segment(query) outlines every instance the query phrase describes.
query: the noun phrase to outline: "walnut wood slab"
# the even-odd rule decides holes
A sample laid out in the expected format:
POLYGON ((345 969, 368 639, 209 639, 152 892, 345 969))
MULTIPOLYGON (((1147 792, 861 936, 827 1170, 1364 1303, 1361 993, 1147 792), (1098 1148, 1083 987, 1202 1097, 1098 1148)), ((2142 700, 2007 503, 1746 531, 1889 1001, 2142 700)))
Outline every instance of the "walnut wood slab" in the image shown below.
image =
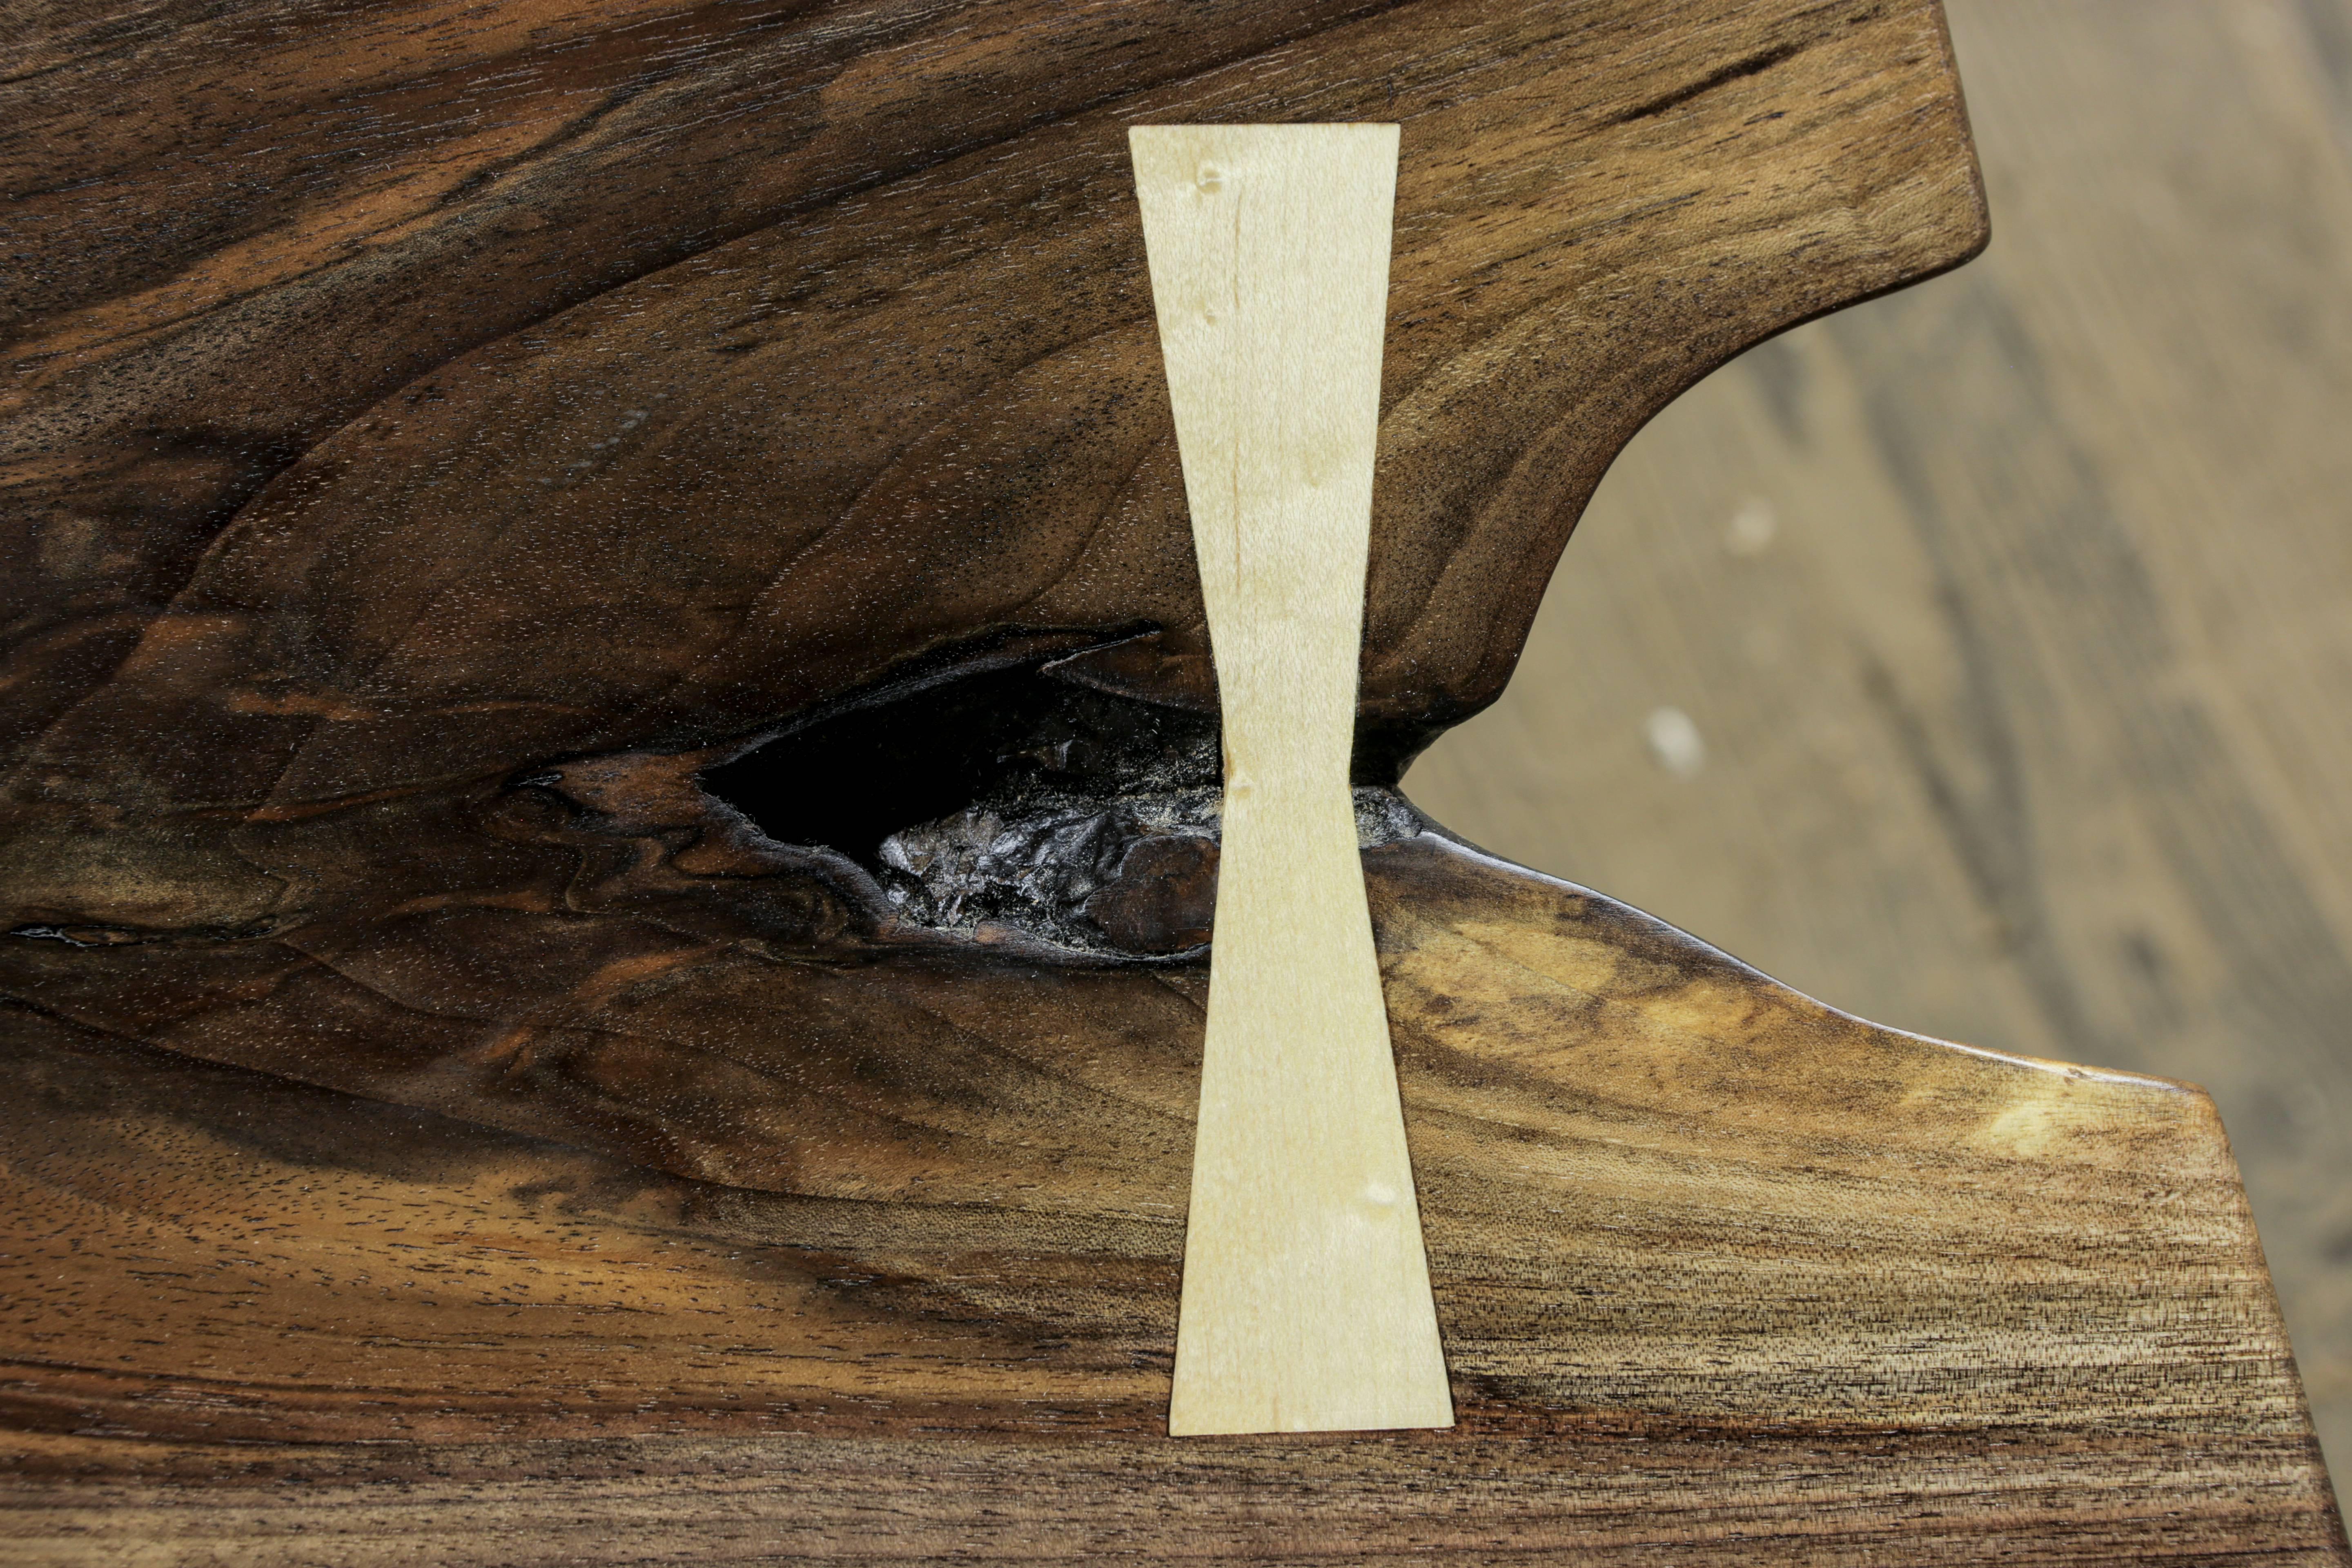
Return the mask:
MULTIPOLYGON (((5 1094, 13 1356, 5 1384, 19 1561, 94 1563, 165 1545, 184 1563, 713 1561, 1171 1561, 1700 1563, 2340 1563, 2341 1543, 2235 1172, 2208 1101, 2182 1086, 1962 1049, 1844 1018, 1624 907, 1423 835, 1366 855, 1459 1425, 1445 1432, 1174 1440, 1164 1436, 1203 976, 1035 970, 848 975, 865 1015, 930 1033, 877 1090, 929 1108, 898 1145, 871 1152, 867 1195, 682 1179, 625 1158, 200 1061, 60 1021, 19 1016, 5 1094)), ((761 1020, 820 1006, 792 971, 717 942, 657 984, 573 1004, 576 1026, 678 1065, 720 1052, 782 1082, 790 1055, 761 1020)))
POLYGON ((1130 132, 1152 286, 1217 677, 1223 767, 1213 960, 1170 1415, 1171 1435, 1450 1426, 1453 1420, 1363 886, 1349 782, 1398 148, 1394 125, 1141 127, 1130 132))
POLYGON ((0 1226, 6 1556, 39 1563, 1202 1559, 1294 1563, 2338 1563, 2347 1558, 2225 1141, 2197 1090, 1918 1040, 1838 1015, 1631 910, 1454 844, 1392 792, 1412 750, 1495 697, 1585 496, 1629 434, 1706 370, 1779 329, 1966 260, 1985 222, 1940 16, 1927 0, 1570 0, 736 6, 260 4, 49 6, 14 35, 2 97, 12 342, 0 475, 12 510, 0 686, 0 1226), (1393 122, 1403 129, 1353 764, 1356 814, 1456 1426, 1306 1437, 1165 1436, 1218 853, 1216 692, 1128 157, 1131 125, 1393 122))

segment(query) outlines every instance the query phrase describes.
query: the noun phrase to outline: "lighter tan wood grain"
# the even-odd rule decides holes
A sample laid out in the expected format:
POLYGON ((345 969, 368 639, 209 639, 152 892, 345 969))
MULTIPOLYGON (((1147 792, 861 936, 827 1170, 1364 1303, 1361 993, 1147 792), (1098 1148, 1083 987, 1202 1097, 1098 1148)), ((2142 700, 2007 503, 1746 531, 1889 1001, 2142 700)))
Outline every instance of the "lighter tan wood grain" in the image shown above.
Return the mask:
MULTIPOLYGON (((1461 1419, 1449 1430, 1169 1441, 1161 1427, 1177 1295, 1185 1149, 1160 1133, 1196 1079, 1200 1014, 1138 1008, 1140 994, 1200 994, 1199 973, 981 975, 966 1024, 1035 1074, 981 1076, 927 1110, 956 1133, 925 1155, 920 1195, 891 1202, 695 1182, 570 1146, 194 1060, 13 1009, 0 1022, 0 1235, 13 1312, 0 1371, 0 1528, 12 1563, 339 1565, 613 1562, 1194 1562, 1607 1564, 1618 1568, 2135 1563, 2344 1565, 2347 1562, 2232 1164, 2210 1102, 2181 1086, 1961 1049, 1872 1026, 1811 1002, 1634 911, 1423 835, 1364 856, 1461 1419), (1040 1133, 1034 1105, 1099 1103, 1076 1150, 1040 1133)), ((672 1065, 715 1036, 691 984, 614 1001, 595 1024, 672 1065)), ((748 963, 725 1014, 751 1040, 807 1000, 789 965, 748 963)))
POLYGON ((1225 768, 1222 871, 1170 1428, 1172 1435, 1450 1426, 1453 1420, 1363 886, 1349 783, 1398 149, 1393 124, 1137 127, 1131 137, 1152 285, 1221 693, 1225 768))

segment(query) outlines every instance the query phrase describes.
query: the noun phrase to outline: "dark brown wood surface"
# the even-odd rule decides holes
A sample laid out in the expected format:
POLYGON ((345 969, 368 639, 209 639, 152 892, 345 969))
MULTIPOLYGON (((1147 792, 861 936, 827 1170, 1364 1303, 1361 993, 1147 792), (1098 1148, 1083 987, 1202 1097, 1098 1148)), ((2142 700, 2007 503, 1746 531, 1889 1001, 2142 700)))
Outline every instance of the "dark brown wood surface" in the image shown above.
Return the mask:
POLYGON ((7 1012, 6 1531, 36 1561, 1218 1560, 1741 1562, 2341 1561, 2344 1543, 2220 1125, 2193 1089, 1936 1045, 1837 1016, 1619 905, 1488 859, 1433 832, 1387 789, 1414 749, 1500 690, 1566 532, 1619 445, 1704 372, 1777 329, 1958 263, 1983 242, 1983 211, 1939 13, 1929 4, 1419 4, 1351 6, 61 7, 27 25, 9 82, 12 545, 0 989, 7 1012), (1360 739, 1360 810, 1461 1426, 1449 1434, 1175 1443, 1161 1435, 1213 859, 1214 701, 1124 157, 1129 123, 1205 119, 1394 119, 1405 140, 1360 739))
POLYGON ((239 926, 287 903, 286 871, 168 836, 132 849, 118 810, 311 820, 321 807, 446 791, 561 755, 757 733, 930 651, 1021 627, 1066 633, 1073 648, 1141 628, 1144 640, 1090 661, 1093 679, 1138 696, 1199 706, 1212 698, 1175 453, 1149 313, 1123 132, 1136 121, 1391 118, 1407 124, 1364 684, 1367 723, 1407 747, 1498 690, 1578 506, 1626 436, 1704 370, 1785 324, 1953 263, 1980 242, 1980 207, 1935 14, 1856 2, 1693 11, 1663 40, 1650 5, 1375 5, 1346 21, 1286 7, 917 8, 767 15, 721 6, 635 27, 599 7, 502 32, 464 9, 361 8, 304 28, 267 7, 191 22, 149 50, 68 30, 30 47, 14 150, 37 196, 12 232, 56 297, 20 326, 12 496, 37 519, 21 568, 15 799, 43 814, 59 918, 145 928, 239 926), (105 901, 83 855, 153 868, 105 901), (137 240, 118 275, 82 237, 120 226, 137 240), (160 122, 100 109, 127 93, 173 105, 160 122))

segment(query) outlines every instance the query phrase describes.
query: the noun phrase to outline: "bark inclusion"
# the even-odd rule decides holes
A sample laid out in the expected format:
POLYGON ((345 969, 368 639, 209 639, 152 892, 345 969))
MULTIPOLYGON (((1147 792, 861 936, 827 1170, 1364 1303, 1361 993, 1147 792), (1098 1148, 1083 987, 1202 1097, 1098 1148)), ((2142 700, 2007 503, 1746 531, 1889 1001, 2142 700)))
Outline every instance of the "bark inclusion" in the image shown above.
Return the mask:
MULTIPOLYGON (((1221 757, 1215 716, 1078 687, 1034 668, 969 677, 794 731, 704 774, 702 784, 779 842, 834 847, 868 871, 899 920, 944 933, 974 934, 1005 927, 1063 947, 1093 952, 1165 956, 1193 952, 1210 941, 1219 852, 1221 757)), ((1411 837, 1429 826, 1392 787, 1361 784, 1354 790, 1360 842, 1366 847, 1411 837)))

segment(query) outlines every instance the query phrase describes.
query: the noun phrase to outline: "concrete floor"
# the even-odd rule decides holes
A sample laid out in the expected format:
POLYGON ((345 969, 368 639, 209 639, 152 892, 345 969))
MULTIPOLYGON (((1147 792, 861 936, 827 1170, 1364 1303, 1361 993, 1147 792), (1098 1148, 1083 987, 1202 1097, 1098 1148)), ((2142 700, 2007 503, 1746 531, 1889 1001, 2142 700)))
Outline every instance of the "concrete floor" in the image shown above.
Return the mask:
POLYGON ((1566 554, 1514 685, 1497 707, 1442 742, 1407 778, 1414 799, 1476 842, 1647 908, 1822 998, 1881 1022, 1952 1039, 2197 1080, 2216 1094, 2241 1159, 2338 1486, 2352 1464, 2352 0, 1953 0, 1951 18, 1993 206, 1992 249, 1960 272, 1790 333, 1720 372, 1659 418, 1621 458, 1566 554))

